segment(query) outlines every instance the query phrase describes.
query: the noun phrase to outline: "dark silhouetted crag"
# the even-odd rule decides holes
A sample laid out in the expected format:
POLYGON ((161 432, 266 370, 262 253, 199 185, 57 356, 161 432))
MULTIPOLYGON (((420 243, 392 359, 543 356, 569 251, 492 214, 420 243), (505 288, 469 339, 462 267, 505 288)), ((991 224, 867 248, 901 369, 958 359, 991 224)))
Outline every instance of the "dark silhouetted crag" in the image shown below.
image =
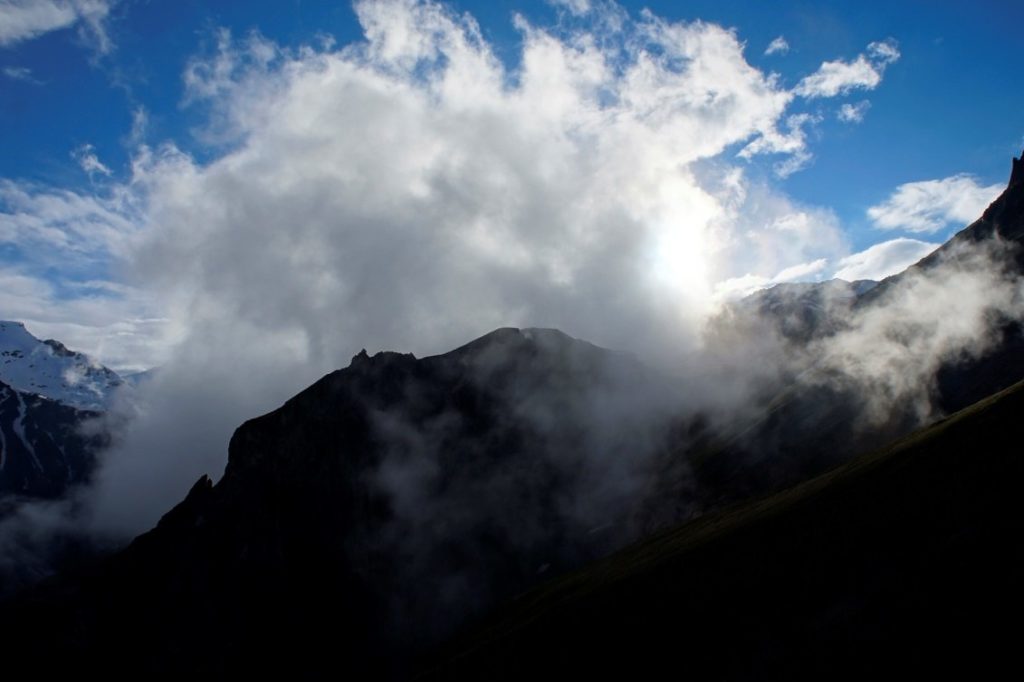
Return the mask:
POLYGON ((1024 464, 1019 445, 1024 437, 1024 385, 1020 384, 875 454, 857 459, 830 473, 775 496, 703 518, 651 538, 519 598, 444 650, 425 679, 653 679, 665 676, 699 680, 925 678, 962 675, 982 677, 1019 667, 1020 615, 1024 606, 1024 548, 1018 540, 1024 531, 1020 494, 1024 481, 1024 464))

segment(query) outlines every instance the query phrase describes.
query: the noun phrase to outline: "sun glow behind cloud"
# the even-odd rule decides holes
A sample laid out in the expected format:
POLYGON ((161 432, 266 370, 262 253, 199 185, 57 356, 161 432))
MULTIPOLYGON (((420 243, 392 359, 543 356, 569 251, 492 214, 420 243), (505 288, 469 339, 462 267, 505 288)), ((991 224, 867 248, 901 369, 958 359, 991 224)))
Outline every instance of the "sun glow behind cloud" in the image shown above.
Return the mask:
MULTIPOLYGON (((284 48, 254 33, 240 38, 220 30, 213 51, 193 57, 184 73, 184 104, 207 115, 198 138, 208 143, 209 161, 197 160, 171 142, 137 149, 129 179, 108 178, 97 156, 79 158, 97 185, 96 197, 42 187, 7 187, 32 207, 64 203, 113 211, 109 228, 81 235, 75 221, 49 223, 53 256, 79 259, 81 241, 109 254, 130 292, 115 299, 125 319, 165 319, 161 363, 171 370, 153 386, 153 420, 139 419, 122 443, 123 467, 100 475, 121 513, 134 493, 145 510, 162 509, 201 473, 218 469, 229 433, 243 418, 267 409, 364 348, 437 353, 499 326, 553 326, 600 344, 666 361, 700 342, 701 321, 718 305, 721 283, 749 277, 767 283, 784 274, 814 275, 847 252, 841 228, 831 211, 800 205, 763 180, 748 179, 747 166, 764 154, 779 162, 780 174, 794 172, 810 158, 806 129, 817 121, 780 79, 749 65, 737 33, 710 23, 666 21, 647 11, 633 18, 609 3, 571 4, 573 21, 549 28, 514 19, 523 44, 516 64, 499 61, 473 19, 431 2, 366 0, 355 5, 366 41, 344 46, 284 48), (132 452, 147 452, 155 462, 167 450, 173 473, 130 465, 132 452), (192 427, 186 435, 162 420, 185 409, 192 427), (139 477, 162 480, 160 487, 140 484, 139 477)), ((894 55, 872 56, 873 77, 848 86, 873 89, 894 55)), ((29 251, 16 275, 44 285, 29 251)), ((16 236, 31 217, 11 212, 3 216, 16 236)), ((832 78, 812 96, 824 97, 848 87, 832 78)), ((150 521, 142 511, 129 515, 131 525, 150 521)))

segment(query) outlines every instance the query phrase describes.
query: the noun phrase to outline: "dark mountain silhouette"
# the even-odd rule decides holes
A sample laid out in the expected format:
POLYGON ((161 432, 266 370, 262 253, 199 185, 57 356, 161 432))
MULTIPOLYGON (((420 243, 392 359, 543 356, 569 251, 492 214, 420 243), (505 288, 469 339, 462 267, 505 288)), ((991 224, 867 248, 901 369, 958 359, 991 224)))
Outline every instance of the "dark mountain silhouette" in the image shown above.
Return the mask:
POLYGON ((823 282, 809 283, 787 283, 779 284, 747 296, 731 306, 730 313, 743 318, 760 318, 770 321, 784 339, 794 343, 804 344, 814 339, 833 334, 843 328, 843 322, 858 299, 879 284, 871 280, 859 280, 852 282, 836 279, 823 282))
MULTIPOLYGON (((856 455, 882 446, 921 425, 920 405, 892 400, 885 415, 865 419, 866 404, 863 388, 839 381, 804 381, 801 376, 818 372, 816 352, 857 321, 892 306, 925 272, 951 276, 980 266, 968 256, 986 248, 994 255, 983 266, 1000 268, 1005 287, 1020 287, 1024 270, 1024 182, 1021 161, 1014 158, 1010 184, 979 219, 955 235, 950 241, 905 271, 877 283, 834 280, 821 283, 781 285, 762 291, 729 308, 723 316, 711 323, 716 343, 727 346, 734 338, 744 345, 751 338, 778 336, 792 357, 804 355, 784 372, 759 386, 752 401, 759 409, 723 428, 702 430, 662 460, 658 483, 666 492, 656 497, 660 506, 651 514, 666 513, 663 502, 681 477, 696 477, 697 505, 691 498, 686 505, 706 511, 755 495, 764 495, 824 471, 856 455)), ((934 408, 934 418, 959 410, 1024 378, 1024 331, 1018 318, 992 320, 992 345, 982 354, 953 353, 921 387, 934 408)), ((867 346, 859 351, 867 355, 875 350, 867 346)), ((895 324, 891 334, 902 333, 895 324)))
MULTIPOLYGON (((866 429, 860 419, 865 397, 842 385, 765 385, 748 412, 724 421, 681 411, 677 383, 632 359, 550 330, 501 329, 445 355, 419 359, 398 353, 358 354, 347 368, 326 376, 276 410, 243 424, 231 439, 228 467, 216 485, 204 476, 177 507, 123 551, 23 593, 0 608, 0 639, 41 675, 90 672, 174 677, 259 674, 324 677, 345 673, 360 679, 409 676, 418 657, 504 599, 610 553, 649 532, 704 513, 702 520, 642 543, 573 578, 598 588, 565 592, 564 581, 513 606, 437 659, 436 674, 486 678, 507 668, 545 677, 542 660, 563 674, 593 646, 601 650, 579 667, 592 673, 653 669, 677 646, 693 654, 679 666, 734 677, 812 670, 830 660, 843 671, 859 647, 877 646, 865 661, 900 652, 900 626, 918 626, 906 664, 951 621, 936 616, 949 590, 952 615, 980 617, 970 594, 992 599, 983 578, 994 571, 992 586, 1007 587, 1003 566, 1019 567, 1010 532, 1019 530, 1008 491, 1020 474, 1001 439, 1018 440, 1014 416, 1022 391, 1012 391, 873 458, 863 459, 789 492, 717 517, 708 513, 807 479, 913 430, 920 416, 897 405, 886 419, 866 429), (820 652, 800 658, 793 646, 800 641, 820 652), (961 589, 950 589, 959 571, 967 578, 961 589)), ((1021 379, 1009 334, 986 356, 947 362, 943 399, 952 405, 1021 379)), ((1024 185, 1016 181, 958 240, 1019 237, 1024 185)), ((848 310, 883 305, 897 284, 888 280, 849 299, 848 310)), ((788 343, 811 343, 843 329, 836 326, 795 327, 788 343)))
POLYGON ((861 457, 825 475, 774 496, 705 517, 654 537, 518 598, 448 647, 423 679, 652 679, 666 675, 691 679, 861 679, 880 675, 915 679, 956 676, 987 677, 1017 666, 1021 631, 1018 615, 1024 605, 1024 551, 1019 542, 1024 526, 1019 497, 1024 471, 1019 444, 1023 436, 1024 384, 1019 384, 870 456, 861 457))
POLYGON ((411 656, 435 643, 470 616, 551 575, 585 563, 636 537, 630 470, 602 472, 630 460, 631 451, 658 434, 657 402, 668 395, 656 377, 628 355, 607 351, 552 330, 500 329, 448 354, 421 359, 395 353, 358 354, 349 367, 326 376, 275 411, 242 425, 231 440, 228 467, 217 485, 203 477, 180 505, 120 554, 74 576, 52 581, 6 608, 0 632, 32 650, 43 643, 28 633, 47 632, 47 651, 58 643, 63 654, 39 662, 41 672, 68 666, 80 671, 117 665, 144 674, 268 672, 323 675, 339 666, 362 678, 404 674, 411 656), (606 429, 593 418, 600 410, 606 429))

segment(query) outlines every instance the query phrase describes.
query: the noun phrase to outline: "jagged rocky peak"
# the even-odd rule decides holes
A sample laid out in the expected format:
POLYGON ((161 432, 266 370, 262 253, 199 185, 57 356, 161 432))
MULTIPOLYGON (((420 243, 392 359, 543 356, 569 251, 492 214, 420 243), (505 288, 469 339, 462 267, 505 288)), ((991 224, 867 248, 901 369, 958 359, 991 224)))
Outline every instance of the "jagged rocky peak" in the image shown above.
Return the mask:
POLYGON ((1011 187, 1017 184, 1024 182, 1024 152, 1022 152, 1020 158, 1012 158, 1012 166, 1010 179, 1008 185, 1011 187))
POLYGON ((0 380, 21 392, 40 395, 82 410, 105 410, 115 389, 124 382, 116 373, 83 354, 73 351, 54 339, 41 340, 33 335, 21 321, 0 321, 0 380))

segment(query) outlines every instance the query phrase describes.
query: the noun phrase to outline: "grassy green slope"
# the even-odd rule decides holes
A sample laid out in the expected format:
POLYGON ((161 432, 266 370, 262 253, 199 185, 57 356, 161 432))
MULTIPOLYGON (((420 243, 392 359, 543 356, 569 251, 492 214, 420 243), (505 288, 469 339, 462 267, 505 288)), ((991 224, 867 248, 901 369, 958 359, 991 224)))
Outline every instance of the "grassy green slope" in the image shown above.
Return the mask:
POLYGON ((1024 627, 1024 384, 1017 384, 879 452, 865 456, 785 492, 700 519, 651 538, 519 598, 453 644, 429 667, 428 677, 474 679, 596 675, 713 679, 754 679, 808 676, 834 678, 886 671, 917 675, 959 668, 974 672, 1002 663, 1017 665, 1024 627))

